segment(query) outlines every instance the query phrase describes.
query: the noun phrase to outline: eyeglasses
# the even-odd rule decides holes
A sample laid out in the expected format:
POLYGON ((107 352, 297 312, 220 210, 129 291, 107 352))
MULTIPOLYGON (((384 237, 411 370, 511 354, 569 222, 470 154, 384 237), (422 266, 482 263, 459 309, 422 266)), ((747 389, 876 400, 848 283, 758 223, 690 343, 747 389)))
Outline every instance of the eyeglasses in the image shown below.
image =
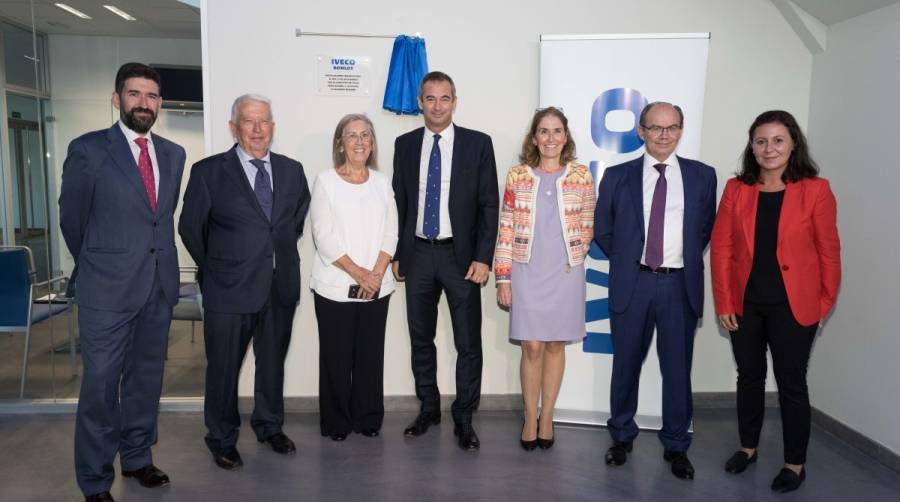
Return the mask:
POLYGON ((372 138, 372 134, 366 130, 365 132, 359 133, 354 132, 346 133, 342 135, 343 139, 349 142, 354 143, 360 142, 365 143, 371 142, 372 138))
POLYGON ((553 106, 549 106, 547 107, 537 108, 535 109, 535 113, 539 113, 548 110, 555 110, 561 113, 563 112, 563 108, 561 107, 553 106))
POLYGON ((675 124, 667 127, 663 127, 656 125, 648 126, 641 126, 641 128, 648 132, 652 136, 661 136, 665 132, 673 135, 679 133, 683 128, 679 125, 675 124))

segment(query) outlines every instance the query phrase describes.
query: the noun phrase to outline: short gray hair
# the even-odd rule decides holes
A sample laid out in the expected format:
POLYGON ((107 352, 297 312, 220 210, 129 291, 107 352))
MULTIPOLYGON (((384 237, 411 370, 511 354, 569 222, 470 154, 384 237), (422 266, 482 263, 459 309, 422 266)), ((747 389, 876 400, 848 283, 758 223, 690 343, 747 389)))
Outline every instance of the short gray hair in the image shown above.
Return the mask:
POLYGON ((371 135, 371 151, 367 163, 368 168, 377 170, 377 142, 375 134, 374 126, 370 119, 364 114, 353 113, 344 116, 338 123, 334 133, 332 145, 332 155, 335 168, 339 167, 346 162, 346 155, 342 150, 342 142, 344 129, 352 122, 357 121, 361 121, 365 123, 371 135))
POLYGON ((265 104, 269 107, 270 115, 274 120, 274 115, 272 111, 272 107, 271 100, 265 95, 248 93, 237 97, 233 103, 231 110, 231 122, 237 124, 238 122, 238 117, 240 106, 244 103, 249 101, 260 102, 265 104))

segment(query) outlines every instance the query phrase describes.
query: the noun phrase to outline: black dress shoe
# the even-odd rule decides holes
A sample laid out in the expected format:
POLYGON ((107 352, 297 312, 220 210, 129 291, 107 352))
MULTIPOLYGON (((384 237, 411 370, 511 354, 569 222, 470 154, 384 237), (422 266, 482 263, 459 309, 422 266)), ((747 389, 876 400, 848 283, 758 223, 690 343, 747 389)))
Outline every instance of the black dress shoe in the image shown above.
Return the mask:
POLYGON ((666 461, 671 463, 671 471, 677 478, 692 480, 695 473, 694 468, 687 456, 686 452, 678 451, 664 451, 664 458, 666 461))
POLYGON ((725 463, 725 471, 734 474, 738 474, 744 472, 749 465, 755 463, 758 457, 758 453, 754 452, 753 456, 748 456, 746 452, 739 450, 732 455, 725 463))
POLYGON ((797 489, 803 482, 806 476, 805 471, 805 467, 801 468, 800 474, 798 475, 792 470, 786 467, 784 467, 774 479, 771 486, 772 490, 779 493, 786 493, 797 489))
POLYGON ((463 449, 469 451, 474 451, 479 449, 480 445, 479 439, 474 429, 471 424, 457 424, 454 428, 454 435, 458 437, 458 445, 463 449))
POLYGON ((139 469, 130 471, 124 470, 122 472, 123 477, 137 479, 142 486, 150 488, 159 487, 170 483, 170 480, 166 473, 162 471, 152 464, 149 464, 139 469))
POLYGON ((347 433, 332 433, 328 435, 332 441, 339 442, 345 441, 348 435, 347 433))
POLYGON ((291 454, 296 452, 296 448, 295 443, 282 432, 279 432, 263 440, 259 440, 259 442, 269 444, 275 453, 284 454, 291 454))
POLYGON ((114 502, 114 498, 111 495, 109 491, 106 491, 90 495, 85 497, 85 502, 114 502))
POLYGON ((627 453, 631 453, 633 446, 633 442, 627 442, 615 441, 611 447, 608 450, 605 456, 605 461, 607 465, 611 465, 620 466, 626 463, 627 459, 627 453))
MULTIPOLYGON (((536 449, 538 445, 538 439, 531 440, 527 440, 521 439, 520 435, 520 444, 522 448, 526 451, 532 451, 536 449)), ((523 420, 523 433, 524 431, 525 423, 523 420)))
POLYGON ((428 428, 432 425, 438 425, 441 420, 441 415, 437 413, 421 412, 414 420, 404 431, 404 435, 408 437, 414 437, 419 436, 427 432, 428 428))
POLYGON ((234 447, 229 449, 220 451, 213 453, 213 457, 216 464, 220 467, 227 470, 236 470, 243 466, 243 462, 239 453, 234 447))
POLYGON ((372 438, 377 437, 380 435, 380 431, 378 429, 372 428, 365 428, 360 431, 360 433, 365 436, 372 438))

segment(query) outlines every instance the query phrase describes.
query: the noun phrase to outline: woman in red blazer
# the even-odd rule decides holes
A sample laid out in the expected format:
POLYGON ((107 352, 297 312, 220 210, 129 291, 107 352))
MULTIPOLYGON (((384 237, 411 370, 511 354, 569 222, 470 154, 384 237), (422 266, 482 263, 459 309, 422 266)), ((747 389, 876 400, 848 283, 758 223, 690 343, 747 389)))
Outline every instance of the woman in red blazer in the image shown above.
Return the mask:
POLYGON ((756 450, 763 421, 767 346, 771 349, 783 424, 785 466, 773 481, 771 488, 779 493, 797 489, 805 478, 806 453, 810 431, 810 411, 806 374, 810 352, 817 330, 835 302, 841 276, 839 239, 836 226, 836 202, 827 180, 818 177, 818 168, 809 155, 806 139, 793 116, 784 111, 769 111, 760 115, 750 127, 741 170, 725 187, 714 226, 711 243, 712 282, 717 314, 721 325, 730 332, 733 352, 737 365, 737 404, 741 447, 725 464, 726 472, 741 473, 759 457, 756 450))

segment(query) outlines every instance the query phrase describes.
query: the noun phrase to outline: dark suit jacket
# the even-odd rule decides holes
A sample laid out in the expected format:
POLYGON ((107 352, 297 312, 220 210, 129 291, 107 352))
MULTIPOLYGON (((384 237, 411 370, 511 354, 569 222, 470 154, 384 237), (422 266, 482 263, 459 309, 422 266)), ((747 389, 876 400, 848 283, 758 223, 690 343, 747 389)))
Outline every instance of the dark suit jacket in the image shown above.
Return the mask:
POLYGON ((285 156, 270 152, 273 189, 272 221, 266 218, 246 177, 235 148, 225 152, 203 159, 192 166, 179 223, 179 233, 186 248, 200 269, 200 284, 205 308, 215 312, 240 314, 259 312, 269 297, 273 278, 283 306, 293 306, 300 298, 300 268, 297 240, 301 235, 310 200, 308 184, 301 164, 285 156), (273 253, 275 271, 273 276, 273 253))
MULTIPOLYGON (((787 183, 778 224, 776 254, 791 310, 795 318, 801 325, 810 326, 824 319, 835 303, 841 279, 840 242, 836 225, 836 200, 826 179, 815 177, 787 183)), ((743 314, 744 295, 751 272, 753 263, 759 185, 748 185, 733 177, 726 183, 712 235, 711 254, 712 282, 717 314, 743 314)))
POLYGON ((59 201, 60 211, 60 226, 67 246, 76 263, 71 279, 77 291, 77 300, 80 305, 94 309, 121 312, 136 311, 147 302, 156 272, 169 305, 174 305, 178 298, 179 276, 174 236, 174 211, 177 204, 185 159, 184 148, 157 135, 152 135, 159 171, 159 186, 157 196, 157 211, 153 213, 142 179, 126 138, 117 123, 108 129, 91 132, 77 138, 70 143, 63 167, 62 184, 59 201))
MULTIPOLYGON (((645 240, 642 178, 643 160, 642 156, 629 162, 606 168, 600 182, 595 217, 595 240, 610 260, 609 285, 609 305, 614 312, 621 313, 628 307, 634 290, 645 240)), ((703 281, 703 252, 709 242, 715 215, 717 177, 713 168, 698 161, 677 157, 681 168, 684 192, 683 249, 684 269, 687 294, 691 307, 697 317, 702 317, 704 292, 703 281)))
MULTIPOLYGON (((497 234, 499 197, 496 167, 491 138, 486 134, 455 125, 450 191, 448 204, 454 250, 462 273, 466 272, 472 261, 477 261, 491 266, 497 234)), ((413 255, 415 240, 418 205, 421 152, 425 128, 421 127, 396 138, 393 164, 394 170, 392 183, 398 210, 399 239, 394 261, 398 261, 401 275, 406 275, 413 255)))

